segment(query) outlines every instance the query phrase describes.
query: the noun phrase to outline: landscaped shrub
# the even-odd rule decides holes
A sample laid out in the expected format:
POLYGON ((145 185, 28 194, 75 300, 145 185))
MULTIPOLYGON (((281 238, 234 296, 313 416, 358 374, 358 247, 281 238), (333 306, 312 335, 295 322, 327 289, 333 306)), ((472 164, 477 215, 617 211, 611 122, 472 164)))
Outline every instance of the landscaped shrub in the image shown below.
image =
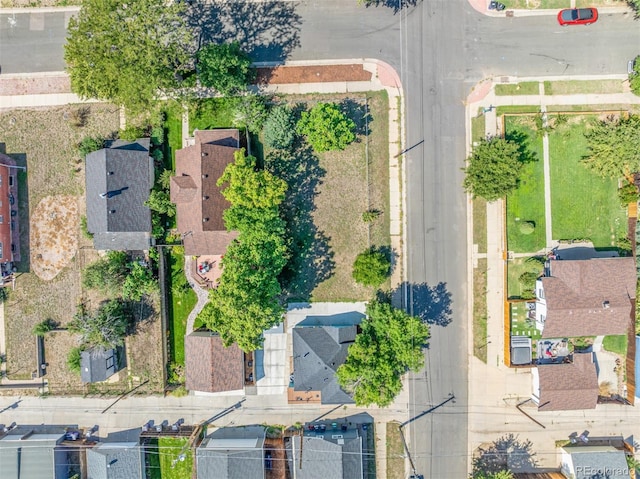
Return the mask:
POLYGON ((104 142, 104 138, 87 136, 82 139, 78 145, 78 152, 79 156, 83 158, 90 153, 99 150, 103 148, 104 142))
MULTIPOLYGON (((636 95, 640 96, 640 55, 635 57, 634 62, 634 67, 632 73, 629 74, 629 82, 631 91, 636 95)), ((635 7, 637 15, 640 13, 640 0, 628 0, 630 4, 632 2, 637 6, 635 7)))
POLYGON ((142 128, 135 126, 126 126, 125 128, 120 130, 118 136, 121 139, 127 141, 133 141, 144 136, 144 132, 142 128))
POLYGON ((528 235, 532 234, 535 230, 535 223, 530 221, 526 221, 528 222, 522 222, 519 226, 519 232, 524 235, 528 235))
POLYGON ((87 218, 84 214, 81 218, 80 223, 81 230, 82 234, 86 239, 93 240, 93 234, 89 232, 87 222, 87 218))
POLYGON ((268 116, 264 125, 264 137, 265 143, 268 147, 276 149, 286 149, 291 146, 295 138, 296 133, 295 128, 295 121, 292 109, 288 106, 284 105, 280 105, 273 108, 268 116))
POLYGON ((236 105, 234 113, 234 124, 238 127, 245 127, 251 132, 255 134, 259 133, 263 126, 267 117, 268 113, 265 97, 258 95, 247 95, 240 98, 236 105))
POLYGON ((49 332, 56 328, 57 326, 56 322, 51 319, 45 319, 34 326, 32 330, 33 334, 40 337, 43 337, 49 332))
POLYGON ((366 211, 362 214, 362 218, 365 223, 370 223, 376 220, 382 213, 381 211, 372 209, 366 211))
POLYGON ((374 248, 370 248, 357 256, 353 266, 352 275, 356 282, 363 285, 376 287, 381 285, 389 276, 391 272, 391 263, 388 255, 384 252, 374 248))
POLYGON ((79 347, 75 347, 70 350, 67 359, 67 365, 70 371, 80 375, 81 361, 81 354, 83 350, 79 347))
POLYGON ((72 125, 79 128, 86 126, 90 115, 90 108, 87 106, 83 106, 72 110, 69 116, 69 120, 72 125))
POLYGON ((162 125, 157 125, 159 126, 154 126, 151 130, 151 136, 150 134, 152 144, 157 146, 162 144, 164 141, 164 129, 162 125))
POLYGON ((314 150, 321 152, 321 151, 342 150, 356 139, 354 131, 356 127, 355 123, 343 113, 338 105, 334 103, 318 103, 308 112, 303 112, 297 127, 298 132, 306 136, 307 140, 314 150))
POLYGON ((633 183, 625 183, 622 187, 618 189, 618 196, 620 200, 622 205, 625 206, 633 202, 637 202, 639 194, 638 189, 633 183))
POLYGON ((539 275, 539 273, 531 271, 528 271, 521 274, 519 278, 519 281, 522 291, 521 298, 528 299, 536 296, 534 295, 536 281, 539 275))

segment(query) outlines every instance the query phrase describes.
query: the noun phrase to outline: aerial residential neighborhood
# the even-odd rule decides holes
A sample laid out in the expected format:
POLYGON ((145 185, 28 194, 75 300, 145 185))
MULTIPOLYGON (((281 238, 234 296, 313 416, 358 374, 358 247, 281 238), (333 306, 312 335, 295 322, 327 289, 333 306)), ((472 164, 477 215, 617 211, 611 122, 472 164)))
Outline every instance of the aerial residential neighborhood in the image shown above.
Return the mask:
POLYGON ((321 2, 279 0, 135 0, 0 0, 0 479, 629 479, 640 477, 640 310, 637 306, 640 179, 640 0, 325 0, 321 2))

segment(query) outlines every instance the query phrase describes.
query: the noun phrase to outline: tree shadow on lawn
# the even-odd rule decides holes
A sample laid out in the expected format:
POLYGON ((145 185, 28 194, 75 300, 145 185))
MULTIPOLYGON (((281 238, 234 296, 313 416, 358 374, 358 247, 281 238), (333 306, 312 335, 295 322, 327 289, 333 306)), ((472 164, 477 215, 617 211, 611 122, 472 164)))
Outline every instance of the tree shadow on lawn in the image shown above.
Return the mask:
POLYGON ((329 242, 330 238, 314 224, 312 213, 317 209, 314 202, 318 187, 326 172, 320 165, 318 159, 306 144, 298 146, 292 153, 280 150, 270 152, 265 160, 265 168, 286 182, 289 187, 282 205, 282 214, 287 224, 287 237, 289 244, 290 258, 279 277, 283 290, 283 295, 289 299, 308 300, 316 286, 333 275, 335 264, 329 242))
POLYGON ((505 133, 505 139, 518 145, 519 161, 523 164, 534 162, 539 160, 534 152, 529 148, 531 139, 526 133, 518 129, 513 129, 505 133))
POLYGON ((355 99, 347 98, 342 101, 340 105, 342 112, 352 120, 353 120, 356 126, 354 133, 358 136, 366 136, 370 135, 371 129, 370 125, 373 120, 368 104, 362 102, 355 99))
POLYGON ((274 61, 283 62, 295 48, 300 46, 299 32, 302 21, 300 16, 295 12, 296 5, 292 2, 267 1, 263 2, 223 2, 207 3, 193 2, 187 13, 187 22, 196 29, 198 37, 198 47, 211 43, 223 43, 235 41, 239 42, 243 50, 247 52, 254 61, 274 61))
POLYGON ((440 282, 434 286, 430 286, 426 283, 413 284, 407 283, 401 284, 395 291, 391 293, 392 297, 396 298, 403 294, 406 289, 408 296, 405 303, 409 306, 409 312, 429 325, 446 326, 452 322, 451 293, 447 290, 446 283, 440 282))

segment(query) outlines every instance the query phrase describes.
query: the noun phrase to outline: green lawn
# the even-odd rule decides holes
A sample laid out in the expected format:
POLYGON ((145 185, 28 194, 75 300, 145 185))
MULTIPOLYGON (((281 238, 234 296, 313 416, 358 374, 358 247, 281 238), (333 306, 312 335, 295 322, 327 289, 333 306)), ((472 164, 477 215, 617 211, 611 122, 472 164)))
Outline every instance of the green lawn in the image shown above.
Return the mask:
POLYGON ((591 116, 572 116, 568 124, 560 126, 549 135, 549 144, 552 212, 553 218, 552 231, 554 239, 590 239, 596 248, 610 248, 615 246, 617 238, 625 235, 627 223, 625 210, 621 207, 617 194, 617 181, 613 179, 603 179, 580 165, 581 158, 587 153, 587 143, 583 134, 591 116))
POLYGON ((478 141, 481 139, 485 138, 485 116, 481 114, 478 116, 471 119, 471 128, 472 142, 478 141))
POLYGON ((543 166, 542 140, 536 136, 532 126, 533 117, 525 116, 505 116, 505 129, 507 136, 511 134, 521 134, 526 140, 529 150, 535 155, 536 161, 525 164, 521 176, 520 183, 517 190, 507 196, 507 245, 509 250, 519 253, 534 253, 545 247, 544 177, 543 166), (532 222, 536 225, 533 233, 526 235, 521 233, 519 227, 524 222, 532 222))
POLYGON ((485 363, 487 362, 487 292, 486 287, 487 263, 487 259, 478 259, 478 267, 473 269, 473 335, 474 355, 485 363))
POLYGON ((531 299, 535 297, 533 291, 524 291, 520 282, 519 279, 522 274, 526 272, 533 272, 540 273, 543 271, 543 267, 540 263, 529 258, 516 258, 507 262, 507 277, 508 299, 531 299))
POLYGON ((487 212, 486 201, 482 198, 478 197, 473 200, 473 241, 478 247, 478 253, 487 253, 487 212))
POLYGON ((612 93, 624 93, 624 82, 620 80, 569 80, 567 81, 544 81, 545 95, 583 94, 612 93))
POLYGON ((502 95, 539 95, 539 82, 522 82, 515 84, 496 84, 495 89, 495 94, 499 96, 502 95))
POLYGON ((160 475, 155 477, 161 479, 191 479, 193 472, 193 453, 191 448, 184 448, 188 441, 187 438, 160 437, 158 440, 158 446, 160 475), (180 454, 184 454, 184 460, 179 459, 180 454))
POLYGON ((180 105, 175 103, 170 105, 168 104, 165 110, 166 119, 164 125, 166 137, 165 146, 165 154, 167 158, 171 157, 171 169, 175 169, 175 151, 182 148, 182 114, 180 105))
POLYGON ((525 336, 530 337, 534 340, 540 339, 541 335, 540 331, 535 327, 533 321, 527 321, 527 308, 525 302, 514 302, 509 304, 510 308, 511 336, 525 336))
POLYGON ((225 98, 211 98, 199 100, 195 106, 189 108, 189 134, 192 135, 194 129, 204 130, 209 129, 234 127, 236 123, 234 119, 236 108, 240 99, 237 97, 229 97, 225 98))
POLYGON ((171 361, 183 365, 185 361, 184 352, 184 337, 186 332, 187 318, 197 302, 197 297, 192 288, 184 288, 184 284, 181 277, 184 277, 184 255, 176 252, 172 250, 169 259, 171 270, 171 287, 170 292, 171 298, 169 319, 170 325, 170 341, 171 361))
POLYGON ((611 336, 605 336, 603 340, 603 348, 608 351, 622 355, 622 356, 626 356, 627 350, 627 335, 613 335, 611 336))

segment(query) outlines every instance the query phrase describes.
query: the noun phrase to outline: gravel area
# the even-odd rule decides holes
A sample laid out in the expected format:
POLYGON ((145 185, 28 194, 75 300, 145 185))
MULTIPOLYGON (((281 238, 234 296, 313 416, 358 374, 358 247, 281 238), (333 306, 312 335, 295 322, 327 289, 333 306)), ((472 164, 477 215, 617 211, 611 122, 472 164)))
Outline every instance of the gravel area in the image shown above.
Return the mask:
POLYGON ((4 77, 0 77, 0 95, 5 96, 15 95, 38 94, 71 93, 70 80, 66 74, 59 75, 51 75, 31 77, 14 76, 4 77))

